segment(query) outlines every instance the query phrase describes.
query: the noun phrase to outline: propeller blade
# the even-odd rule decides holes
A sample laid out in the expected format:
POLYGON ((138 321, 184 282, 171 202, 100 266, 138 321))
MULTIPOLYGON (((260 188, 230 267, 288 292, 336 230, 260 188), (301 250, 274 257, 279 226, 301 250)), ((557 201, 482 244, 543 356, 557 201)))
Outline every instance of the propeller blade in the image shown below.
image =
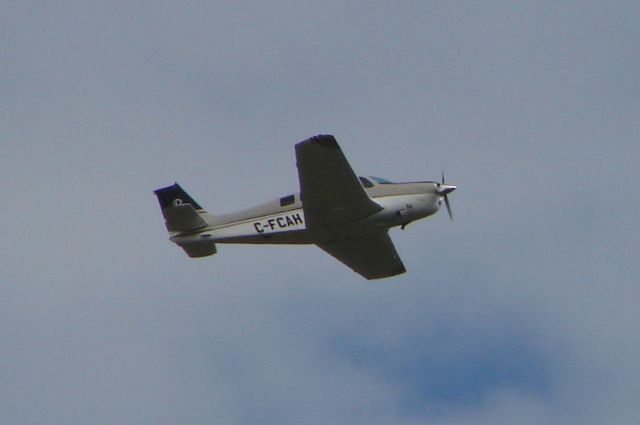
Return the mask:
POLYGON ((444 198, 445 204, 450 220, 453 221, 453 217, 450 203, 448 198, 448 194, 453 191, 457 189, 457 186, 449 185, 445 185, 445 175, 443 170, 442 173, 442 182, 438 186, 438 193, 444 198))
POLYGON ((451 208, 447 194, 446 196, 445 194, 444 199, 445 203, 448 214, 451 221, 453 221, 453 217, 451 208))

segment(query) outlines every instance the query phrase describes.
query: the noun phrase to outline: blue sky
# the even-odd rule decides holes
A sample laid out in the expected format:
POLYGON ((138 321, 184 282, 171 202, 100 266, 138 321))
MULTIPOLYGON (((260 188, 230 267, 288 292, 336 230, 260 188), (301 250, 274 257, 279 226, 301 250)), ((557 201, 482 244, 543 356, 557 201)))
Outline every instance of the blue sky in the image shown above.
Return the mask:
POLYGON ((640 355, 636 216, 640 205, 632 185, 638 179, 640 75, 638 9, 634 2, 346 2, 105 2, 24 2, 6 4, 0 13, 0 164, 4 230, 0 290, 0 424, 222 423, 368 424, 570 424, 635 423, 639 415, 640 355), (152 190, 177 181, 213 214, 243 208, 298 190, 293 144, 317 133, 335 134, 356 172, 401 180, 438 179, 442 170, 459 189, 451 197, 456 220, 451 224, 444 213, 391 234, 409 273, 396 278, 370 284, 315 247, 222 246, 214 258, 193 262, 168 241, 152 190))

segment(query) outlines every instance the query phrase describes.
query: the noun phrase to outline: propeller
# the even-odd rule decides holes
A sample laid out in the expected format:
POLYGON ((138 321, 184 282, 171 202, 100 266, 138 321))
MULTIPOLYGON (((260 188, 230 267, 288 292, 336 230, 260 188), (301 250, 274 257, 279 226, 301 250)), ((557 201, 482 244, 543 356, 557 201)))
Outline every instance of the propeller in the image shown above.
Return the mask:
POLYGON ((438 187, 437 191, 439 195, 441 195, 444 199, 446 208, 450 219, 453 220, 453 217, 451 208, 450 203, 448 198, 448 194, 457 189, 457 186, 445 184, 445 176, 443 171, 442 176, 442 180, 438 187))

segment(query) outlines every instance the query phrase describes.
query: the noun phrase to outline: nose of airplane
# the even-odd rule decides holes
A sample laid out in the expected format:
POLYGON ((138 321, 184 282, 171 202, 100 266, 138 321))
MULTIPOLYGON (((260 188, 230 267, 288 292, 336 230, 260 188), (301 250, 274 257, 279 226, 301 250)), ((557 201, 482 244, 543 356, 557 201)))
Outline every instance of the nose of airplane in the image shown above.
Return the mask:
POLYGON ((457 186, 445 184, 445 177, 443 171, 442 175, 442 179, 441 183, 437 184, 437 193, 444 198, 446 208, 450 219, 453 220, 453 217, 450 203, 447 195, 457 189, 457 186))

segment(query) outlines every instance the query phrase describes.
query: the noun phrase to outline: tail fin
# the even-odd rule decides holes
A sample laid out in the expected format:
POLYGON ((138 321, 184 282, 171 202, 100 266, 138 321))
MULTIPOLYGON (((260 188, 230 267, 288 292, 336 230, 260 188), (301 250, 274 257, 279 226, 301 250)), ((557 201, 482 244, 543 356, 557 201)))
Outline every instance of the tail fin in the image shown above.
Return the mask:
POLYGON ((158 198, 162 211, 171 207, 179 206, 185 204, 191 204, 195 210, 199 212, 204 212, 201 206, 189 195, 184 191, 178 183, 174 183, 176 184, 155 190, 154 192, 158 198))
POLYGON ((202 257, 215 254, 216 250, 214 241, 209 239, 194 239, 188 235, 191 232, 195 232, 201 229, 205 229, 208 225, 204 218, 206 211, 176 183, 173 185, 158 189, 154 192, 158 199, 168 232, 188 233, 185 237, 179 234, 173 236, 172 240, 186 251, 185 252, 191 257, 202 257))
POLYGON ((208 226, 201 214, 205 212, 199 204, 192 198, 177 184, 162 188, 154 191, 158 199, 166 224, 168 231, 173 232, 185 232, 197 230, 208 226))

